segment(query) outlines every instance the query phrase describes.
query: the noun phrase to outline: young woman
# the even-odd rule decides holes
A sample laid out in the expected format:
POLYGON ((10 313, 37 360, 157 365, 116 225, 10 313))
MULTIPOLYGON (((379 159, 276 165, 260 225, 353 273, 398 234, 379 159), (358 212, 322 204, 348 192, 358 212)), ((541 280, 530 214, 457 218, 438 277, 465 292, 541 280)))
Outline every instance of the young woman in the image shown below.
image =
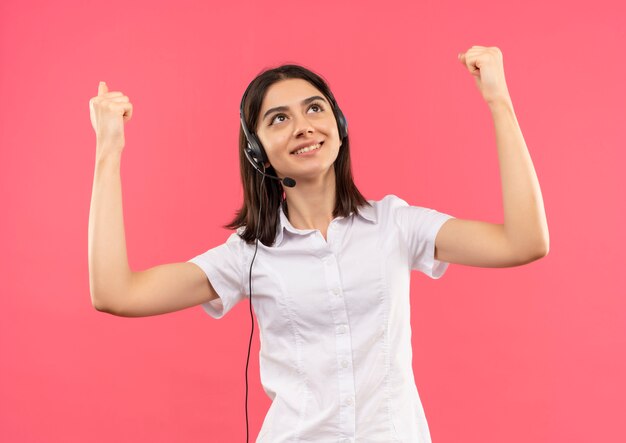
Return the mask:
POLYGON ((89 230, 89 260, 92 303, 98 310, 121 316, 150 316, 199 305, 213 318, 221 318, 240 301, 249 298, 260 325, 260 366, 263 389, 273 401, 256 442, 328 441, 347 442, 430 442, 430 434, 412 370, 409 286, 411 270, 418 270, 435 279, 442 277, 450 263, 487 267, 519 266, 548 254, 548 232, 538 182, 505 86, 500 50, 475 46, 458 58, 474 76, 494 118, 502 178, 505 215, 504 225, 459 219, 432 209, 410 205, 394 194, 377 201, 364 199, 352 180, 347 122, 325 81, 312 71, 297 65, 284 65, 261 73, 248 86, 241 102, 240 167, 245 202, 228 227, 237 230, 225 242, 183 263, 168 264, 137 272, 129 270, 125 247, 119 168, 123 146, 123 124, 132 116, 132 104, 121 92, 108 92, 104 84, 91 102, 92 123, 97 135, 96 164, 89 230))

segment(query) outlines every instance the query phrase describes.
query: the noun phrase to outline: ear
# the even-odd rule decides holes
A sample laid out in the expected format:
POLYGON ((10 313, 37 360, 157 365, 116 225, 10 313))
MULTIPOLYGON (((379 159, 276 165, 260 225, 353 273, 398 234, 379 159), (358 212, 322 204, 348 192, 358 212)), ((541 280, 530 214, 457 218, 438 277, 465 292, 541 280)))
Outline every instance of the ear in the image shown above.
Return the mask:
POLYGON ((270 161, 266 162, 265 161, 264 165, 266 169, 270 167, 272 165, 268 162, 270 161))

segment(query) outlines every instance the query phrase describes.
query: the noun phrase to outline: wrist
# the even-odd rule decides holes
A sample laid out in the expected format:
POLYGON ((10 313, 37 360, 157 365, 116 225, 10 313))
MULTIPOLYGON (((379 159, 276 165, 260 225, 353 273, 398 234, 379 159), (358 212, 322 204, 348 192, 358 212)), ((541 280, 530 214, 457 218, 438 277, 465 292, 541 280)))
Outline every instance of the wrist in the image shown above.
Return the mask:
POLYGON ((121 162, 121 159, 123 148, 110 146, 103 144, 97 144, 96 151, 96 163, 98 164, 102 163, 117 162, 117 163, 121 162))
POLYGON ((491 111, 497 111, 503 109, 512 109, 513 106, 510 97, 503 97, 495 99, 494 99, 487 102, 488 105, 491 111))

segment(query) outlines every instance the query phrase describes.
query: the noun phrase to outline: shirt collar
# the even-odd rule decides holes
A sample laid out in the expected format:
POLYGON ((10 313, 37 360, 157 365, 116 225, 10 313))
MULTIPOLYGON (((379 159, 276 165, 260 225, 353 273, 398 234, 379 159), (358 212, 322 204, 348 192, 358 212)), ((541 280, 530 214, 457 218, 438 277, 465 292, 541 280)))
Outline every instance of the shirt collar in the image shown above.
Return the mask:
MULTIPOLYGON (((277 229, 277 233, 274 245, 275 248, 281 244, 284 236, 283 233, 286 230, 297 235, 305 235, 311 230, 301 230, 294 227, 290 222, 284 212, 281 204, 279 207, 279 219, 277 229)), ((359 207, 358 215, 362 218, 372 223, 377 223, 376 209, 372 206, 366 205, 359 207)), ((354 212, 351 212, 347 218, 352 217, 354 212)), ((344 217, 336 217, 340 219, 344 217)))

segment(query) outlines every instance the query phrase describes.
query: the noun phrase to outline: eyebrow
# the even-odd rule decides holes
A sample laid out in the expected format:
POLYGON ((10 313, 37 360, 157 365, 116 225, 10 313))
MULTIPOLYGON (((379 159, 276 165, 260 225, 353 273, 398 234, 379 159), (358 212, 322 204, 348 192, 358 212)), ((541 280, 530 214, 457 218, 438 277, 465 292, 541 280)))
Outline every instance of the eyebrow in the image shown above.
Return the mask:
MULTIPOLYGON (((269 109, 265 112, 262 120, 265 120, 269 114, 273 112, 282 111, 286 111, 290 109, 286 106, 280 106, 269 109)), ((302 106, 307 105, 307 104, 316 100, 321 100, 327 103, 328 103, 323 97, 319 96, 312 96, 310 97, 305 99, 301 102, 302 106)))

